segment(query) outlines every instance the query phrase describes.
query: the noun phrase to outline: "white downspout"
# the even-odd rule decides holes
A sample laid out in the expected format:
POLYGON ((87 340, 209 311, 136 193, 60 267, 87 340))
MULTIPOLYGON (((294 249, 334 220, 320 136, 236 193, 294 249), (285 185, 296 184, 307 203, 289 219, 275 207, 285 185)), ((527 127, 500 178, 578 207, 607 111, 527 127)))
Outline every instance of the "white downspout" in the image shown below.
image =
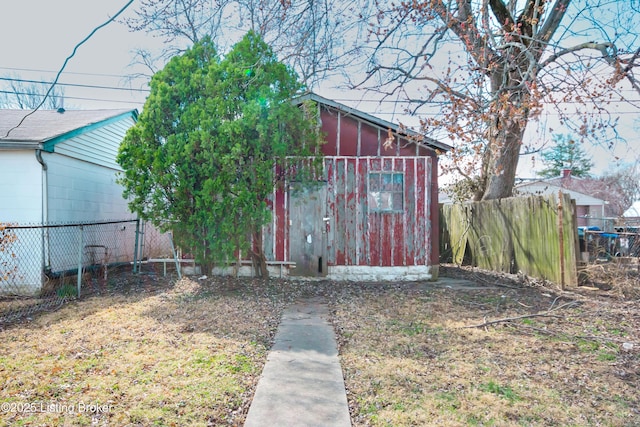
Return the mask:
POLYGON ((49 237, 47 225, 48 225, 48 189, 48 167, 42 156, 42 149, 39 148, 35 150, 35 154, 37 161, 42 165, 42 176, 41 180, 42 194, 42 200, 41 223, 43 227, 42 238, 42 262, 43 272, 50 268, 49 249, 49 237))

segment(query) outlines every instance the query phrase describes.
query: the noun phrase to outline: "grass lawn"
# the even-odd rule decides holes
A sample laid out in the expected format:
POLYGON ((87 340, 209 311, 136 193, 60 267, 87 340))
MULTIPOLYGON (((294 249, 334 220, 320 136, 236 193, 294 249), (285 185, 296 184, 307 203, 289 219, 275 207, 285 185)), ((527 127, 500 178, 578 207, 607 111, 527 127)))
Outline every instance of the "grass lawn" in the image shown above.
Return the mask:
POLYGON ((32 425, 195 426, 241 424, 247 410, 284 302, 273 298, 262 288, 254 289, 251 282, 224 281, 203 283, 186 279, 173 285, 130 276, 126 292, 119 290, 69 303, 59 310, 36 316, 33 321, 12 326, 0 333, 0 400, 5 410, 0 417, 0 425, 32 425))
POLYGON ((112 288, 0 330, 0 425, 47 425, 174 426, 242 425, 283 308, 300 297, 322 295, 330 305, 339 343, 353 425, 408 426, 430 425, 615 426, 640 426, 640 303, 595 294, 587 296, 501 282, 477 287, 447 287, 437 283, 375 284, 241 280, 223 278, 170 280, 124 274, 112 288), (481 326, 477 325, 507 318, 514 319, 481 326))

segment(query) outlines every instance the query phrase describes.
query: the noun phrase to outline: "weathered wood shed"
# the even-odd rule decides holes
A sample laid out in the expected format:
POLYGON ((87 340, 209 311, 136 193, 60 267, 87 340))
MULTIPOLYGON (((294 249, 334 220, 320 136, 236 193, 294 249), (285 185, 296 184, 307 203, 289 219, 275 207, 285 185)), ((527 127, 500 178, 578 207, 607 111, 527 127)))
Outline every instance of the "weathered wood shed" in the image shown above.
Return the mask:
POLYGON ((314 94, 302 98, 314 100, 318 104, 321 129, 327 139, 323 147, 323 178, 319 184, 306 188, 293 184, 282 190, 276 190, 272 196, 271 205, 273 212, 272 221, 264 232, 264 252, 270 264, 279 266, 291 264, 290 275, 328 278, 336 280, 417 280, 437 278, 439 261, 438 166, 438 153, 452 148, 446 144, 408 132, 399 126, 314 94))

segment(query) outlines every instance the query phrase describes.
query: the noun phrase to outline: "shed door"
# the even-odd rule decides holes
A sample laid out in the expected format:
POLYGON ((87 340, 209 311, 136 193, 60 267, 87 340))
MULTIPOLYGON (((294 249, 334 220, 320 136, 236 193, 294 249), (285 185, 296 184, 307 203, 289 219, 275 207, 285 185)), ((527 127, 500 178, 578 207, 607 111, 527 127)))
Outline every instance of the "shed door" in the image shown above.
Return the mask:
POLYGON ((327 219, 326 214, 327 186, 326 182, 315 182, 309 185, 293 184, 290 190, 290 230, 289 234, 290 260, 296 263, 295 267, 289 274, 299 276, 310 276, 315 277, 327 275, 327 219))

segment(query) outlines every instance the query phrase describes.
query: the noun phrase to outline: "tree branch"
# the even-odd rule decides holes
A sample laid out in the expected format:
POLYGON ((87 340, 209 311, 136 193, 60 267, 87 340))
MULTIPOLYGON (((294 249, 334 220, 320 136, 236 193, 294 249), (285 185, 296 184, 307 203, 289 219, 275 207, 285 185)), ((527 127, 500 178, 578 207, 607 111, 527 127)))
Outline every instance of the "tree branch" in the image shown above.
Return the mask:
POLYGON ((624 61, 629 63, 627 65, 623 70, 623 74, 631 84, 634 89, 640 94, 640 85, 631 72, 635 65, 635 61, 640 57, 640 46, 628 61, 624 61))
POLYGON ((549 308, 546 312, 503 318, 490 321, 486 321, 480 324, 468 326, 463 327, 463 329, 470 328, 479 328, 500 323, 509 322, 513 321, 527 318, 542 317, 550 317, 561 318, 563 317, 551 313, 553 313, 564 308, 570 307, 580 304, 576 301, 570 301, 570 302, 560 305, 554 308, 549 308))
POLYGON ((433 11, 437 14, 447 27, 453 31, 460 40, 465 44, 465 48, 481 69, 487 70, 489 64, 498 62, 498 55, 488 44, 486 38, 482 36, 474 22, 474 17, 470 1, 460 2, 460 9, 457 17, 452 14, 447 5, 443 0, 437 0, 432 3, 433 11))
POLYGON ((543 68, 550 64, 554 62, 562 56, 578 51, 582 50, 589 49, 597 50, 601 52, 602 56, 607 62, 611 64, 614 59, 616 49, 612 43, 607 42, 603 43, 589 42, 585 42, 569 48, 564 49, 556 53, 555 53, 544 61, 540 63, 540 68, 543 68), (609 54, 609 49, 614 49, 614 56, 609 54))
POLYGON ((498 22, 502 27, 504 32, 511 33, 514 29, 514 25, 515 21, 513 17, 505 5, 502 0, 489 0, 489 4, 493 13, 496 18, 498 22))

